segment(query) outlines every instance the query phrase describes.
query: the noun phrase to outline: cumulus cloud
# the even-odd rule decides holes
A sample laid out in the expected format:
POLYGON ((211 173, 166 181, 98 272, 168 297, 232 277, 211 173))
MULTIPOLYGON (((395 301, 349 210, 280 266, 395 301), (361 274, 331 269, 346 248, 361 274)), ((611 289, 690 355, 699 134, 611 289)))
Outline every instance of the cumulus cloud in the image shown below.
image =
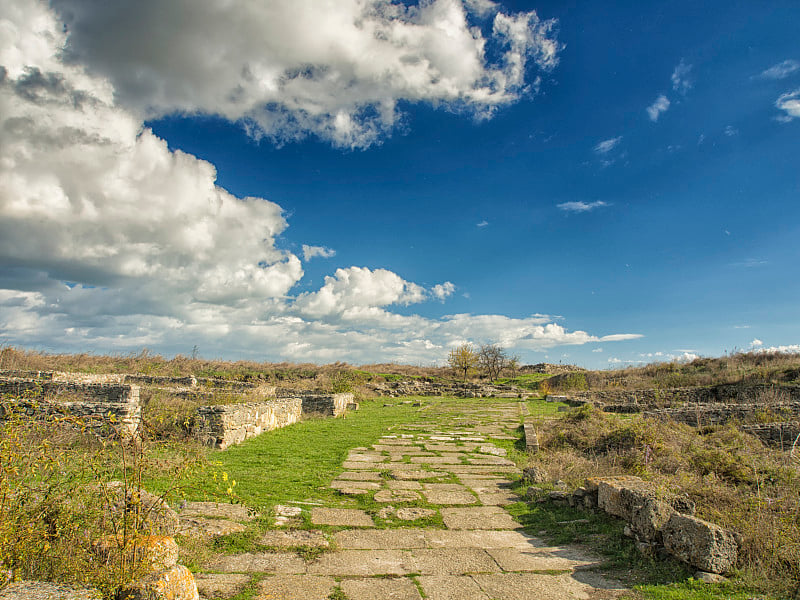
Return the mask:
POLYGON ((443 302, 447 298, 453 294, 455 290, 455 285, 451 282, 445 282, 442 284, 438 284, 431 288, 431 295, 435 298, 443 302))
POLYGON ((779 353, 800 354, 800 344, 793 344, 789 345, 785 345, 766 347, 762 347, 752 351, 759 353, 779 353))
POLYGON ((483 220, 475 225, 479 228, 483 228, 489 225, 488 221, 484 220, 483 220))
MULTIPOLYGON (((175 110, 216 112, 227 118, 262 118, 255 107, 269 96, 269 110, 292 116, 295 125, 313 113, 319 119, 303 131, 321 134, 330 125, 330 106, 341 104, 337 119, 355 118, 351 108, 367 106, 370 81, 393 102, 413 86, 401 76, 420 75, 418 93, 401 97, 422 101, 455 99, 476 110, 503 104, 522 92, 523 62, 531 57, 543 67, 554 64, 556 48, 538 37, 550 30, 531 13, 494 16, 495 40, 505 40, 506 54, 493 66, 469 54, 457 65, 457 53, 464 50, 463 11, 459 3, 439 0, 414 9, 364 2, 358 27, 350 21, 354 8, 343 1, 342 22, 314 22, 320 29, 313 32, 279 21, 254 34, 266 17, 308 13, 300 4, 263 3, 239 9, 256 13, 225 15, 242 28, 241 41, 212 5, 159 4, 158 18, 153 3, 96 3, 56 0, 53 4, 69 24, 70 46, 62 23, 45 2, 9 1, 0 22, 0 252, 0 344, 17 344, 56 351, 128 351, 146 346, 163 353, 187 352, 196 344, 204 355, 323 362, 339 360, 425 362, 440 360, 455 340, 502 343, 515 350, 636 338, 634 334, 599 336, 565 329, 543 314, 521 319, 492 315, 452 315, 438 319, 394 313, 388 309, 451 296, 456 287, 448 281, 427 289, 388 270, 351 267, 337 270, 319 290, 292 296, 304 273, 299 257, 280 247, 288 226, 280 205, 263 198, 237 197, 218 185, 213 164, 174 150, 143 125, 142 115, 175 110), (330 60, 287 75, 287 69, 312 51, 290 49, 287 58, 267 54, 302 33, 302 41, 330 60), (397 70, 382 79, 364 57, 369 50, 397 70), (317 113, 302 103, 320 94, 317 113), (168 31, 176 12, 188 21, 168 31), (431 69, 442 69, 436 82, 424 79, 431 69), (331 43, 338 27, 345 33, 340 45, 331 43), (352 79, 352 89, 339 83, 344 74, 352 79), (235 69, 247 54, 247 68, 235 69)), ((325 247, 302 245, 304 260, 333 252, 325 247)), ((370 118, 353 121, 353 136, 361 135, 370 118)), ((468 29, 471 44, 489 43, 476 31, 468 29)))
POLYGON ((558 204, 557 207, 565 212, 572 213, 579 213, 588 212, 603 207, 609 206, 610 204, 604 201, 597 201, 588 203, 581 201, 571 201, 558 204))
POLYGON ((319 246, 312 246, 304 244, 302 246, 303 256, 304 260, 308 261, 312 258, 316 257, 329 258, 335 256, 336 252, 335 250, 325 247, 319 246))
POLYGON ((651 121, 656 122, 661 114, 667 111, 670 106, 670 101, 666 96, 660 95, 646 110, 651 121))
POLYGON ((91 0, 53 0, 52 4, 69 31, 67 56, 112 80, 119 101, 149 118, 175 113, 208 113, 243 122, 252 134, 286 142, 312 134, 342 147, 365 148, 389 133, 402 120, 398 102, 427 102, 484 118, 536 87, 536 79, 528 81, 533 65, 544 72, 557 65, 559 45, 554 36, 555 21, 540 20, 535 11, 508 13, 486 0, 432 0, 409 6, 393 0, 283 0, 249 3, 143 0, 136 2, 95 2, 91 0), (484 31, 473 18, 495 15, 484 31))
POLYGON ((603 155, 606 154, 615 148, 621 141, 623 136, 617 136, 619 137, 612 138, 599 142, 594 148, 595 153, 603 155))
POLYGON ((772 66, 760 73, 759 77, 765 79, 781 80, 786 78, 800 70, 800 62, 792 59, 788 59, 772 66))
POLYGON ((692 69, 692 65, 687 65, 682 58, 679 63, 675 68, 671 76, 672 89, 684 96, 692 87, 693 83, 689 77, 692 69))
POLYGON ((775 104, 776 108, 785 112, 785 114, 778 117, 781 120, 787 122, 800 117, 800 88, 796 89, 796 90, 782 94, 777 100, 775 104))
POLYGON ((751 342, 750 344, 751 348, 754 348, 763 346, 763 341, 757 338, 754 338, 751 342))

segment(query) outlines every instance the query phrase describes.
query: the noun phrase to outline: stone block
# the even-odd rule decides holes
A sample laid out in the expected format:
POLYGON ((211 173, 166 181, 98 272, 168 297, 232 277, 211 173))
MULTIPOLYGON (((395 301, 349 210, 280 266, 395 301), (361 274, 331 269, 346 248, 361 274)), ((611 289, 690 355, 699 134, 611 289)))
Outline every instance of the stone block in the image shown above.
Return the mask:
POLYGON ((738 552, 738 545, 735 533, 698 518, 677 513, 673 513, 662 529, 663 542, 666 550, 670 553, 686 563, 703 571, 720 574, 728 573, 736 563, 738 552))
POLYGON ((647 542, 661 542, 661 530, 671 517, 676 511, 668 503, 652 498, 647 498, 642 504, 634 506, 631 511, 630 525, 640 540, 647 542))
POLYGON ((152 574, 131 584, 119 594, 119 600, 199 600, 199 594, 194 577, 187 567, 180 565, 176 565, 170 569, 152 574))

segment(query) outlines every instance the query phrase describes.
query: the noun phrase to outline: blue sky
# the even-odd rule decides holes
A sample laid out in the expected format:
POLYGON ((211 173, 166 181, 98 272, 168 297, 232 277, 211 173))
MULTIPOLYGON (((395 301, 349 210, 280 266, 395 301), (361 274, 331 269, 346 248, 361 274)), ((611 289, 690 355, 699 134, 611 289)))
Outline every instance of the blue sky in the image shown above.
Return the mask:
POLYGON ((54 351, 128 352, 145 346, 159 352, 261 360, 442 363, 453 344, 501 342, 526 363, 564 361, 597 368, 777 346, 799 351, 800 115, 800 6, 796 2, 550 3, 441 0, 426 3, 274 2, 262 11, 232 3, 222 15, 213 3, 110 3, 99 11, 88 0, 12 1, 0 32, 0 119, 9 136, 0 157, 0 343, 54 351))

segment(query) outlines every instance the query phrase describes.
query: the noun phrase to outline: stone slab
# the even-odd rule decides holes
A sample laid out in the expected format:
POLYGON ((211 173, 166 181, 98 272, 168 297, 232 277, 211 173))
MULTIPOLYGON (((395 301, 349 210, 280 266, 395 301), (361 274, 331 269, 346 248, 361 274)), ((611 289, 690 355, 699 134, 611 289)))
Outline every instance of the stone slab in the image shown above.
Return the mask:
POLYGON ((387 488, 393 490, 418 490, 422 488, 422 485, 417 481, 388 480, 386 483, 387 488))
POLYGON ((341 582, 341 589, 349 600, 422 600, 414 582, 407 578, 372 578, 370 579, 348 579, 341 582))
POLYGON ((396 479, 403 480, 419 480, 443 477, 447 475, 447 473, 440 471, 409 470, 396 470, 391 473, 396 479))
POLYGON ((245 554, 223 556, 214 560, 207 565, 209 569, 229 573, 241 573, 256 572, 286 574, 301 574, 306 572, 305 562, 295 554, 285 553, 243 553, 245 554))
POLYGON ((185 506, 180 510, 180 516, 187 517, 202 517, 226 519, 237 521, 247 521, 252 520, 255 515, 249 512, 246 506, 238 504, 221 503, 211 502, 187 502, 185 506))
POLYGON ((284 548, 293 547, 305 547, 324 548, 330 545, 328 540, 322 531, 297 529, 293 530, 277 530, 267 531, 258 541, 258 543, 267 546, 271 546, 284 548))
POLYGON ((377 490, 381 488, 380 482, 372 481, 344 480, 334 480, 330 486, 333 489, 341 489, 343 488, 350 489, 377 490))
POLYGON ((415 572, 422 574, 447 575, 457 575, 471 573, 485 573, 500 572, 500 568, 491 556, 484 549, 474 548, 436 548, 436 549, 411 550, 415 572))
POLYGON ((519 531, 507 530, 431 530, 424 531, 424 537, 427 547, 436 548, 442 547, 457 548, 482 548, 486 549, 499 548, 515 548, 523 550, 531 549, 539 544, 538 540, 519 531))
POLYGON ((450 483, 423 483, 422 486, 425 490, 434 491, 460 491, 464 492, 467 491, 466 487, 460 484, 450 483))
POLYGON ((365 511, 356 509, 343 509, 319 507, 314 507, 311 512, 311 523, 319 525, 350 526, 373 527, 374 523, 371 517, 365 511))
POLYGON ((436 575, 424 575, 417 578, 428 600, 490 600, 489 596, 486 595, 472 578, 468 576, 436 575))
POLYGON ((308 564, 308 573, 313 574, 340 576, 362 576, 405 575, 414 572, 414 564, 409 550, 343 550, 335 553, 325 554, 308 564))
POLYGON ((441 512, 445 525, 450 529, 515 529, 520 527, 509 514, 497 507, 491 506, 483 507, 455 508, 443 508, 441 512))
POLYGON ((419 529, 361 529, 359 530, 349 530, 337 532, 334 537, 337 546, 342 549, 352 549, 365 550, 374 549, 378 550, 405 549, 420 549, 428 547, 423 530, 419 529))
POLYGON ((562 556, 557 555, 553 552, 533 549, 527 550, 522 550, 514 548, 502 548, 500 549, 488 549, 487 551, 504 571, 518 571, 572 570, 576 568, 583 568, 600 565, 599 561, 590 559, 585 557, 581 558, 567 551, 562 553, 557 550, 562 556))
POLYGON ((383 490, 376 492, 373 498, 375 502, 386 503, 392 502, 396 503, 405 502, 413 502, 421 499, 420 494, 412 490, 383 490))
POLYGON ((200 596, 208 600, 215 600, 219 598, 226 599, 236 595, 249 583, 251 576, 244 574, 219 574, 199 573, 194 575, 195 580, 200 596))
POLYGON ((248 527, 240 522, 224 519, 214 519, 199 517, 180 517, 178 534, 179 533, 188 537, 217 537, 245 531, 248 527))
POLYGON ((482 493, 478 493, 478 498, 481 504, 489 506, 505 506, 521 501, 520 497, 515 494, 505 491, 507 492, 482 493))
POLYGON ((425 490, 422 492, 430 504, 447 505, 463 505, 474 504, 478 502, 475 496, 467 491, 425 490))
POLYGON ((479 574, 471 577, 492 600, 543 600, 588 599, 590 587, 574 579, 569 575, 551 575, 527 573, 504 573, 502 574, 479 574))
POLYGON ((382 479, 379 473, 368 471, 347 471, 340 474, 337 478, 339 480, 364 481, 379 481, 382 479))
POLYGON ((418 464, 460 464, 462 455, 459 454, 458 457, 441 455, 442 456, 412 456, 410 459, 411 463, 418 464))
POLYGON ((333 578, 324 576, 302 575, 277 575, 264 578, 258 585, 258 593, 254 600, 327 600, 337 584, 333 578))
POLYGON ((398 519, 406 521, 412 521, 431 517, 437 514, 435 510, 417 507, 406 507, 404 508, 399 508, 395 511, 395 515, 398 519))

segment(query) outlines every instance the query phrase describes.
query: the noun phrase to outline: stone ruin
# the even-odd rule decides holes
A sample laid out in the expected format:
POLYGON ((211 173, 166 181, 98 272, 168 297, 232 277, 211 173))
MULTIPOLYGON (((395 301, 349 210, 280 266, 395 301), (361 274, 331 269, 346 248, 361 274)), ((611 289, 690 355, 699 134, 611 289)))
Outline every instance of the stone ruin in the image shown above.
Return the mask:
POLYGON ((118 374, 81 374, 54 372, 8 370, 0 372, 0 420, 5 420, 12 414, 22 414, 29 418, 45 418, 53 416, 67 416, 76 418, 102 436, 118 435, 134 438, 138 433, 142 418, 142 395, 160 391, 194 400, 199 404, 194 432, 205 444, 223 449, 265 432, 294 423, 309 415, 336 417, 358 408, 351 394, 328 394, 283 389, 247 382, 232 382, 220 379, 118 374))

